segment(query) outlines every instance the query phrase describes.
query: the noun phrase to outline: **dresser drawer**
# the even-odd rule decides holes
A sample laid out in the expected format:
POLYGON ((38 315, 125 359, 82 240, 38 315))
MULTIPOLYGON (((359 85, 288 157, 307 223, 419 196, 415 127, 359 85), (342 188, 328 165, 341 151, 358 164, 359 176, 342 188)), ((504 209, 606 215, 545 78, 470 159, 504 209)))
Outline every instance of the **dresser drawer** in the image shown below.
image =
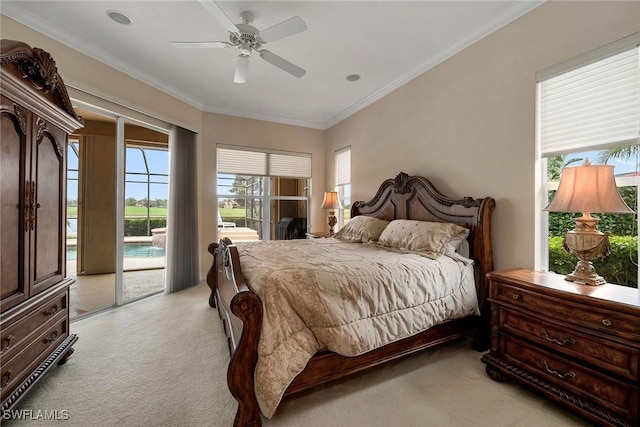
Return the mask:
POLYGON ((52 324, 67 316, 68 293, 66 291, 54 295, 50 298, 34 307, 29 314, 12 323, 7 326, 3 323, 0 333, 0 355, 3 360, 8 360, 23 348, 38 334, 42 332, 41 328, 46 328, 52 324))
POLYGON ((603 308, 596 305, 590 305, 580 304, 547 295, 534 292, 497 281, 492 281, 491 292, 491 298, 498 302, 536 312, 544 312, 546 316, 554 318, 563 322, 605 333, 611 336, 617 336, 639 342, 640 338, 640 324, 635 317, 603 308))
POLYGON ((608 410, 616 413, 626 418, 637 419, 639 392, 637 382, 633 385, 602 374, 583 365, 574 362, 559 355, 545 351, 516 338, 506 335, 501 335, 500 342, 501 351, 505 360, 518 365, 554 385, 572 392, 576 395, 587 399, 608 410))
POLYGON ((58 322, 47 328, 39 328, 39 335, 34 335, 34 339, 20 352, 11 359, 3 359, 0 375, 0 383, 3 401, 12 391, 17 386, 32 373, 33 369, 45 360, 65 339, 68 335, 68 322, 66 316, 61 318, 58 322))
POLYGON ((640 380, 639 370, 640 356, 640 348, 633 348, 600 337, 587 334, 559 325, 548 322, 502 307, 500 309, 499 320, 501 330, 533 341, 557 352, 573 357, 636 382, 640 380))

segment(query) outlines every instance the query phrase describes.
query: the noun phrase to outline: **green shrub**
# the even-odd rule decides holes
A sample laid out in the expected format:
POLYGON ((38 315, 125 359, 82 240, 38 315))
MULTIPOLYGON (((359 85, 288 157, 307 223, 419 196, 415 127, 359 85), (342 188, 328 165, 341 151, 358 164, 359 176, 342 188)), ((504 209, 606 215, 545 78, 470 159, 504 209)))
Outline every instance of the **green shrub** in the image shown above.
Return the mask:
MULTIPOLYGON (((147 232, 147 218, 125 218, 124 225, 124 233, 126 237, 135 236, 149 236, 152 234, 147 232)), ((156 228, 161 228, 166 227, 167 218, 150 218, 150 230, 156 228)))
MULTIPOLYGON (((597 273, 603 277, 608 282, 631 287, 637 287, 638 268, 637 263, 637 249, 638 241, 636 236, 609 236, 609 240, 611 245, 611 252, 604 260, 598 259, 592 261, 597 273)), ((563 237, 555 236, 549 238, 549 270, 561 274, 567 274, 573 271, 578 260, 575 256, 565 251, 562 245, 563 237)))

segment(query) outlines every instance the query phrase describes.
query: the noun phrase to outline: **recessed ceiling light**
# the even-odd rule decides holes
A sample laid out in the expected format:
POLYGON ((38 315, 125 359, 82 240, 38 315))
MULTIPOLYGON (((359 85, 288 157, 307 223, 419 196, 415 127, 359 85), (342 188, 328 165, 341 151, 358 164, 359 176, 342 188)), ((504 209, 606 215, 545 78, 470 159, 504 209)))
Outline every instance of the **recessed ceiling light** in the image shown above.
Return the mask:
POLYGON ((132 22, 130 18, 121 12, 114 10, 107 10, 107 15, 114 21, 120 24, 124 25, 128 25, 132 22))
POLYGON ((357 81, 362 77, 358 74, 351 74, 346 77, 347 80, 353 82, 357 81))

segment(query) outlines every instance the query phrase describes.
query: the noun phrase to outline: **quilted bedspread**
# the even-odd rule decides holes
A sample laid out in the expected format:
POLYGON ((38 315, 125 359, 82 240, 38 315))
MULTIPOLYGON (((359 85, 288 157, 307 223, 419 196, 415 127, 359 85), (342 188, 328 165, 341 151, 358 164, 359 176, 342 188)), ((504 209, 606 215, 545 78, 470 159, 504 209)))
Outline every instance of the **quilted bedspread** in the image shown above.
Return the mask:
POLYGON ((444 256, 434 260, 415 254, 401 253, 369 244, 343 242, 336 239, 237 242, 243 275, 249 287, 258 294, 263 302, 263 320, 255 378, 255 390, 262 413, 269 418, 274 414, 285 390, 298 373, 303 370, 310 358, 319 351, 328 350, 347 356, 354 356, 418 333, 444 321, 479 313, 472 265, 444 256))

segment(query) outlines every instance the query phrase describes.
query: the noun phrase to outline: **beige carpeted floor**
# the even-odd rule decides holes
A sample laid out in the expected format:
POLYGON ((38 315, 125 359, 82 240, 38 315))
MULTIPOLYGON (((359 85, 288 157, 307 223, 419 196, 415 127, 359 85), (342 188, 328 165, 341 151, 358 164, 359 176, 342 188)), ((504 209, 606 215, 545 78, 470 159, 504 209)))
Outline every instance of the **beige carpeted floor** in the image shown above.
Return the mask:
MULTIPOLYGON (((231 426, 237 405, 226 389, 226 366, 229 359, 222 327, 215 310, 208 307, 208 288, 202 285, 171 295, 161 294, 72 323, 71 330, 79 335, 74 354, 67 364, 56 369, 42 380, 19 404, 19 408, 32 410, 33 416, 44 410, 69 415, 67 420, 2 421, 3 426, 117 427, 134 426, 171 426, 182 427, 231 426)), ((284 401, 273 419, 264 421, 266 426, 308 427, 464 426, 589 426, 576 416, 512 383, 497 383, 488 378, 480 361, 481 354, 470 349, 466 341, 423 352, 335 383, 315 389, 284 401)))

